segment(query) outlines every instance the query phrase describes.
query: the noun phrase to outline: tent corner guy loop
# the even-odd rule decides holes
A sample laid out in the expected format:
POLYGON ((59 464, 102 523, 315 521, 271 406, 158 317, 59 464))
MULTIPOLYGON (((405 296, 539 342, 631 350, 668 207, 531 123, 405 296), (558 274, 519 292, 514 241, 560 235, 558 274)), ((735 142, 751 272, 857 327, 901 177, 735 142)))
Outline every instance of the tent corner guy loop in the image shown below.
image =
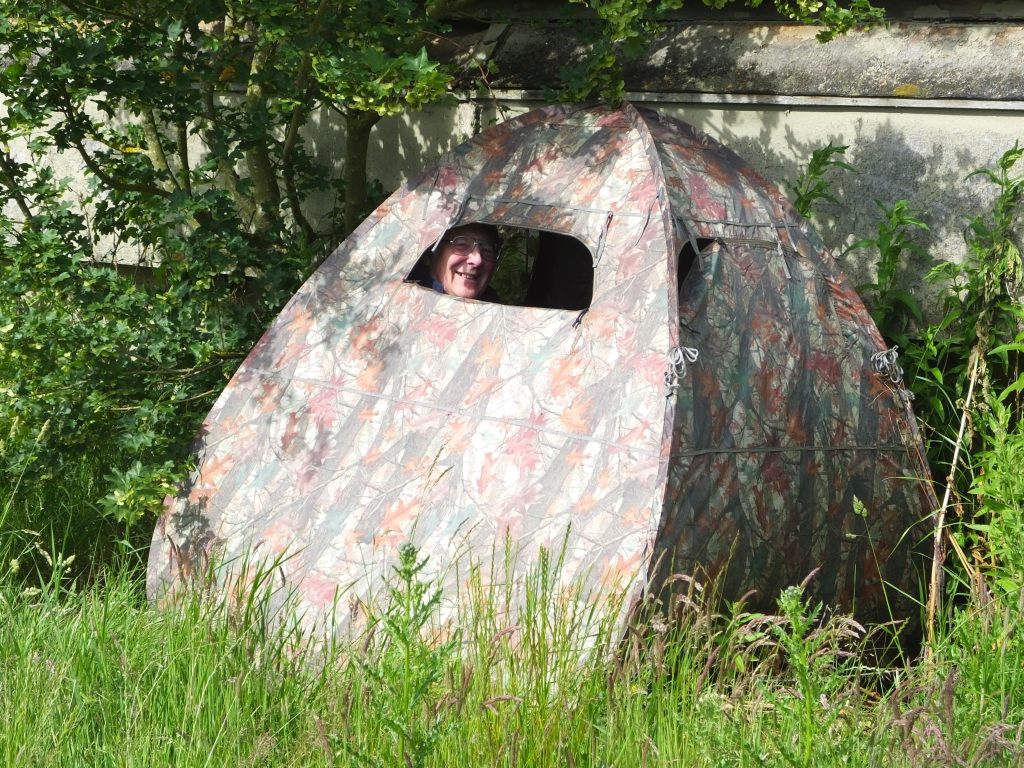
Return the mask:
MULTIPOLYGON (((873 355, 871 359, 874 370, 888 380, 893 386, 898 387, 902 392, 903 388, 903 375, 904 371, 898 362, 898 344, 889 349, 883 350, 873 355)), ((907 395, 909 399, 913 399, 913 394, 907 391, 907 395)))
POLYGON ((665 374, 666 392, 666 398, 676 394, 679 380, 686 372, 687 364, 695 363, 699 356, 699 350, 681 345, 677 345, 670 350, 667 356, 668 360, 668 367, 665 374))

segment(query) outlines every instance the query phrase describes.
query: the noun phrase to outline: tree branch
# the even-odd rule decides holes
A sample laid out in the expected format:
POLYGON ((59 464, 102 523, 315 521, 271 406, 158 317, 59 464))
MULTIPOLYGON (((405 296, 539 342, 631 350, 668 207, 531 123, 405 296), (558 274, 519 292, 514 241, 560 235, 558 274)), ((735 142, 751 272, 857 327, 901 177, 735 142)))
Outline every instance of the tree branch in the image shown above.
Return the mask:
POLYGON ((179 120, 176 126, 177 151, 180 167, 180 188, 183 188, 188 195, 192 196, 191 176, 191 172, 188 147, 188 139, 187 124, 185 120, 179 120))
MULTIPOLYGON (((153 185, 119 181, 103 169, 96 161, 84 146, 80 134, 70 137, 70 144, 76 150, 86 166, 101 182, 114 190, 121 192, 135 192, 162 197, 168 197, 168 192, 153 185)), ((82 120, 67 92, 61 94, 63 103, 62 108, 66 119, 70 122, 78 122, 82 120)))
POLYGON ((102 7, 86 2, 74 2, 71 0, 61 0, 60 4, 69 10, 80 15, 84 18, 88 18, 90 14, 95 14, 101 18, 110 20, 115 18, 152 28, 152 24, 148 23, 147 20, 140 16, 127 13, 111 7, 102 7))
POLYGON ((345 158, 344 166, 345 190, 345 233, 351 233, 359 223, 361 214, 367 203, 367 182, 366 175, 368 143, 371 129, 380 119, 380 115, 371 111, 346 111, 345 158))
POLYGON ((220 143, 215 135, 219 122, 217 110, 214 98, 214 89, 212 84, 203 86, 202 97, 205 118, 208 126, 202 131, 203 138, 207 146, 212 149, 217 160, 217 172, 216 176, 217 186, 228 193, 231 197, 244 219, 251 221, 255 215, 255 206, 251 199, 241 194, 238 189, 239 177, 232 165, 224 154, 216 149, 216 145, 220 143))
MULTIPOLYGON (((272 220, 278 216, 278 209, 280 202, 280 193, 269 150, 270 136, 261 127, 259 141, 254 141, 244 153, 256 203, 254 226, 257 231, 268 228, 272 220)), ((260 80, 263 70, 270 62, 276 49, 275 45, 259 40, 255 29, 250 29, 256 40, 250 65, 249 78, 246 89, 245 101, 246 109, 253 126, 260 126, 261 118, 260 113, 266 106, 267 98, 260 80)))
MULTIPOLYGON (((286 193, 292 215, 296 222, 303 230, 307 238, 311 240, 316 238, 316 232, 301 210, 301 199, 295 186, 294 171, 294 155, 301 129, 307 115, 305 101, 296 100, 286 131, 282 152, 282 167, 286 193)), ((300 63, 296 76, 296 93, 303 94, 309 85, 309 76, 312 66, 312 50, 307 50, 300 63)), ((314 17, 307 30, 308 39, 316 39, 323 25, 331 0, 321 0, 314 17)))
POLYGON ((71 144, 79 154, 87 167, 98 179, 109 187, 120 192, 137 192, 143 194, 148 194, 160 197, 167 197, 168 193, 164 190, 154 186, 146 184, 121 182, 105 172, 88 152, 80 139, 76 138, 71 139, 71 144))
POLYGON ((0 150, 0 178, 18 207, 28 226, 33 229, 37 229, 38 225, 34 221, 34 216, 27 199, 21 192, 16 179, 16 174, 13 162, 7 152, 0 150))
POLYGON ((163 149, 160 132, 153 109, 149 108, 142 111, 142 122, 143 132, 146 142, 147 154, 155 168, 167 176, 167 191, 172 192, 180 187, 170 167, 165 153, 163 149))

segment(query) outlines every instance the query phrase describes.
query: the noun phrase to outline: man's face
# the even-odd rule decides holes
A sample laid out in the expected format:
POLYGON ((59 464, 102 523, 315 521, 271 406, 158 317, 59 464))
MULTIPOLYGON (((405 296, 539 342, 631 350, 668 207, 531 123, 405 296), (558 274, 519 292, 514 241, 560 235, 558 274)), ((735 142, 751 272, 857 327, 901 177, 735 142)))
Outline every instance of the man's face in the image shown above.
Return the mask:
POLYGON ((431 260, 431 274, 441 285, 446 294, 466 298, 479 298, 484 292, 491 278, 497 258, 497 245, 489 228, 473 224, 452 228, 446 234, 431 260))

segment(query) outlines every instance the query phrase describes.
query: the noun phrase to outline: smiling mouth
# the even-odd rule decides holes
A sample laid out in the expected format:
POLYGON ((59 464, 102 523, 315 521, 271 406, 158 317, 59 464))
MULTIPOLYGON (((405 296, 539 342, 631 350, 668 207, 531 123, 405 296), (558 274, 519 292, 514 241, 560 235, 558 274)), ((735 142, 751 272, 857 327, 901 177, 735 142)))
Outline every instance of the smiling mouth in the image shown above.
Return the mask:
POLYGON ((466 280, 475 280, 479 279, 479 273, 469 273, 460 271, 456 271, 455 274, 460 277, 466 280))

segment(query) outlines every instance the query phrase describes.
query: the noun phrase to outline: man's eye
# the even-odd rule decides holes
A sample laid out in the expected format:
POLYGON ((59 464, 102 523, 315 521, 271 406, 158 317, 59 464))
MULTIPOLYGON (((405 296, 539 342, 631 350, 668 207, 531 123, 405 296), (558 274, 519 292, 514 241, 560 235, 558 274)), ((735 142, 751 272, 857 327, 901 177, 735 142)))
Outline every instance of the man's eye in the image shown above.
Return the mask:
POLYGON ((465 255, 472 251, 475 246, 483 259, 494 259, 496 251, 491 245, 468 239, 461 237, 457 237, 450 240, 451 245, 454 251, 460 255, 465 255))

